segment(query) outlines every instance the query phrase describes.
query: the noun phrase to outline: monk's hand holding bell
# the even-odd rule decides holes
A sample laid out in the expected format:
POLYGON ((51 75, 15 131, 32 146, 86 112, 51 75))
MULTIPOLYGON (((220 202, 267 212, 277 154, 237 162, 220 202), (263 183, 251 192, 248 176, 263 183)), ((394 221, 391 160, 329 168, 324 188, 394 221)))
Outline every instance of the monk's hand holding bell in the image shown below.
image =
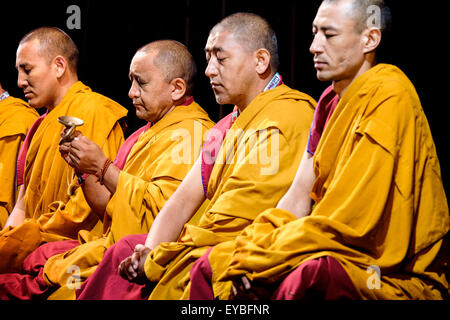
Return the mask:
POLYGON ((76 117, 70 116, 61 116, 59 117, 58 117, 57 121, 65 126, 65 129, 61 135, 61 138, 59 143, 60 145, 66 142, 70 142, 75 138, 75 134, 76 128, 83 125, 84 121, 83 120, 76 117))
MULTIPOLYGON (((59 146, 59 151, 62 157, 67 163, 73 167, 74 167, 74 165, 69 155, 70 151, 71 143, 71 141, 63 141, 59 146)), ((67 127, 61 131, 61 139, 63 139, 63 137, 67 136, 67 132, 71 129, 67 127)), ((77 130, 72 133, 74 137, 81 135, 80 131, 77 130)))
POLYGON ((69 152, 68 157, 70 158, 69 163, 77 172, 85 174, 96 174, 101 171, 107 159, 100 147, 97 144, 80 134, 78 134, 69 145, 69 152))

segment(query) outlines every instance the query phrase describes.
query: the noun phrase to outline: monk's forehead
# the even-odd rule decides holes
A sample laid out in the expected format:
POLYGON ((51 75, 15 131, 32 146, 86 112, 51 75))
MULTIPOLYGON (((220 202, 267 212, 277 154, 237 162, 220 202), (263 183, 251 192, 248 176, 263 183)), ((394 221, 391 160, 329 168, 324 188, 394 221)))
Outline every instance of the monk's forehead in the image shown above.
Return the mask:
POLYGON ((225 39, 227 34, 230 34, 220 31, 213 31, 209 36, 206 43, 205 50, 212 50, 217 49, 224 40, 225 39))
POLYGON ((23 43, 19 44, 16 54, 16 58, 17 62, 21 61, 23 63, 27 62, 40 60, 48 58, 46 56, 42 54, 40 43, 38 39, 32 39, 34 40, 27 41, 23 43))
POLYGON ((40 46, 40 41, 37 39, 33 39, 28 41, 20 43, 17 50, 17 54, 22 53, 34 52, 39 50, 40 46))
POLYGON ((244 49, 241 43, 237 39, 234 34, 226 30, 215 31, 211 32, 208 38, 207 42, 205 46, 205 53, 211 52, 232 51, 236 51, 244 49))
POLYGON ((151 51, 138 51, 134 56, 131 62, 130 67, 130 74, 137 74, 141 75, 144 74, 154 68, 154 66, 153 59, 157 52, 153 50, 149 50, 151 51))
POLYGON ((353 26, 355 23, 353 12, 353 2, 345 0, 341 0, 330 2, 324 1, 319 8, 319 9, 313 22, 313 27, 328 29, 339 29, 345 26, 353 26))

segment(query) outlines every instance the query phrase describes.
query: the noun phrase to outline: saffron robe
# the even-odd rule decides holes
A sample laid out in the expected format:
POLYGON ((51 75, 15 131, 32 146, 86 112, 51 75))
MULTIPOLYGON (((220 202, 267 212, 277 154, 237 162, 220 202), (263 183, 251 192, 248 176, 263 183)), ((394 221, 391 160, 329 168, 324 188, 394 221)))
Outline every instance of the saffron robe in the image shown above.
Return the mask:
POLYGON ((127 110, 112 100, 93 91, 79 81, 72 85, 60 103, 48 113, 39 126, 32 139, 26 157, 24 179, 25 196, 24 197, 26 221, 19 226, 7 228, 0 233, 0 273, 11 272, 19 272, 24 258, 42 243, 61 240, 76 239, 79 231, 83 229, 90 230, 99 222, 98 218, 91 210, 85 199, 81 188, 77 185, 75 172, 63 159, 58 151, 60 136, 63 126, 57 122, 57 117, 65 115, 73 116, 83 119, 84 125, 78 128, 82 134, 99 145, 107 157, 114 158, 124 140, 122 129, 118 121, 127 115, 127 110))
MULTIPOLYGON (((105 253, 98 267, 95 271, 80 287, 76 292, 76 299, 81 300, 139 300, 146 299, 155 285, 139 284, 125 280, 121 277, 117 271, 118 267, 123 260, 129 257, 137 244, 143 244, 146 240, 148 234, 139 234, 137 235, 128 235, 109 248, 105 253)), ((223 118, 209 131, 201 152, 201 168, 202 186, 206 195, 205 185, 207 186, 214 164, 216 156, 222 144, 223 139, 238 115, 237 107, 236 106, 234 112, 223 118)), ((189 221, 190 224, 198 224, 199 219, 208 205, 210 201, 206 200, 189 221)), ((59 299, 63 298, 64 292, 60 289, 48 299, 59 299)))
POLYGON ((0 102, 0 194, 0 229, 3 229, 7 219, 15 204, 15 200, 17 196, 16 191, 16 165, 17 157, 23 142, 30 128, 39 116, 35 109, 30 107, 27 103, 20 99, 9 96, 0 102))
POLYGON ((310 196, 317 203, 310 216, 299 219, 287 211, 276 209, 269 209, 260 214, 253 224, 244 230, 235 240, 231 255, 224 253, 222 263, 213 265, 213 288, 219 289, 218 296, 224 299, 229 298, 229 291, 223 289, 230 280, 245 275, 250 279, 272 283, 280 282, 292 271, 304 262, 320 257, 331 256, 341 264, 352 281, 360 297, 364 299, 439 299, 448 296, 448 283, 445 274, 448 262, 448 251, 445 238, 450 226, 449 212, 440 172, 440 167, 430 129, 414 87, 407 77, 396 66, 379 64, 363 74, 352 83, 340 100, 324 131, 314 156, 314 167, 316 178, 310 196))
MULTIPOLYGON (((22 265, 22 273, 6 273, 0 274, 0 300, 18 299, 21 300, 42 300, 47 299, 49 295, 53 293, 54 288, 48 285, 43 276, 43 272, 44 266, 48 259, 55 255, 71 250, 79 245, 78 240, 66 240, 62 241, 56 241, 47 243, 40 246, 26 257, 22 265)), ((140 134, 152 125, 149 123, 138 130, 127 138, 120 148, 114 161, 114 165, 122 170, 124 165, 133 145, 135 144, 140 134)), ((31 133, 38 121, 37 121, 30 130, 31 133)), ((80 230, 79 236, 80 238, 83 232, 80 230)))
MULTIPOLYGON (((258 297, 262 299, 291 299, 314 298, 321 296, 327 299, 347 298, 358 296, 353 291, 353 284, 339 263, 333 257, 323 257, 316 260, 310 260, 304 263, 287 277, 282 283, 275 293, 273 293, 275 284, 271 285, 264 283, 260 286, 256 283, 251 284, 253 293, 257 292, 258 297), (329 277, 328 272, 333 272, 333 276, 329 277)), ((223 243, 219 245, 220 250, 215 250, 211 256, 212 247, 200 258, 194 263, 190 270, 190 285, 189 300, 211 300, 215 299, 212 287, 212 280, 213 274, 210 262, 210 258, 215 263, 222 263, 221 255, 225 252, 231 254, 234 244, 231 240, 229 243, 223 243), (223 249, 228 244, 228 250, 223 249)), ((339 100, 333 89, 332 85, 324 91, 319 100, 316 107, 307 145, 307 152, 313 155, 316 149, 323 131, 339 100)))
POLYGON ((93 273, 100 262, 106 249, 125 236, 131 234, 148 232, 156 216, 190 170, 200 153, 207 131, 212 128, 214 124, 209 118, 207 113, 197 103, 193 102, 186 106, 178 106, 141 135, 131 150, 124 167, 120 174, 116 190, 107 205, 105 219, 109 221, 103 237, 90 241, 80 238, 80 245, 69 251, 53 256, 45 263, 43 275, 47 283, 55 287, 66 287, 49 298, 75 298, 74 287, 69 284, 72 273, 67 271, 74 265, 79 267, 80 281, 83 281, 93 273))
POLYGON ((283 85, 258 95, 244 110, 232 125, 223 142, 212 171, 207 190, 207 198, 211 200, 197 226, 186 224, 177 242, 163 243, 151 251, 145 262, 145 271, 149 280, 157 283, 149 299, 178 299, 189 296, 185 292, 189 282, 189 270, 193 263, 208 250, 210 246, 235 238, 245 227, 249 225, 261 210, 275 206, 289 187, 294 177, 307 142, 309 129, 313 116, 315 101, 307 95, 283 85), (271 156, 264 160, 265 152, 271 156))

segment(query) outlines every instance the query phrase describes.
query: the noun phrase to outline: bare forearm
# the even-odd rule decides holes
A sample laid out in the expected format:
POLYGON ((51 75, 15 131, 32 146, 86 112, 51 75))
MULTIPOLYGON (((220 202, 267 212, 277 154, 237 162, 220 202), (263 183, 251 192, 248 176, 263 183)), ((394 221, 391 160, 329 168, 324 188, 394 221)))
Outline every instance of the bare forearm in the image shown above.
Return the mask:
POLYGON ((148 248, 152 249, 163 242, 172 242, 177 240, 184 226, 195 213, 201 205, 205 199, 201 179, 201 163, 197 162, 191 170, 173 195, 166 203, 162 210, 160 211, 152 225, 145 244, 148 248))
MULTIPOLYGON (((120 174, 121 170, 112 163, 103 171, 103 175, 102 177, 92 174, 88 176, 89 180, 87 179, 83 190, 90 193, 102 195, 107 195, 103 197, 109 199, 111 195, 115 193, 119 179, 120 174), (99 179, 102 179, 100 184, 99 179)), ((97 166, 93 166, 96 175, 102 171, 102 164, 97 166)), ((91 173, 90 171, 86 173, 91 173)), ((95 196, 91 196, 92 198, 95 196)))
POLYGON ((103 183, 104 185, 110 193, 111 195, 115 193, 119 179, 120 173, 122 171, 113 164, 111 164, 108 168, 108 169, 105 173, 103 179, 103 183))
POLYGON ((157 216, 147 237, 145 244, 146 247, 153 249, 161 243, 164 242, 173 242, 177 240, 182 230, 184 225, 188 219, 181 218, 181 216, 189 216, 189 213, 183 212, 186 207, 180 206, 176 203, 172 203, 167 206, 166 214, 160 215, 157 216))
POLYGON ((98 182, 96 177, 90 174, 86 179, 86 180, 82 187, 83 192, 86 200, 89 205, 96 215, 103 221, 105 211, 110 198, 111 194, 107 188, 103 186, 98 182))
POLYGON ((177 240, 184 226, 195 213, 201 205, 205 199, 203 192, 194 194, 185 192, 186 189, 190 188, 197 189, 192 185, 187 182, 184 186, 180 186, 176 193, 169 199, 164 207, 155 219, 146 240, 145 245, 147 247, 153 249, 161 243, 164 242, 173 242, 177 240))
POLYGON ((313 166, 313 157, 306 150, 305 152, 294 180, 288 191, 278 203, 277 208, 286 210, 294 214, 298 218, 306 216, 310 214, 312 206, 312 201, 310 197, 310 192, 315 180, 315 176, 313 166))
POLYGON ((4 228, 11 226, 15 227, 23 223, 25 220, 26 215, 25 214, 25 201, 24 203, 25 187, 21 185, 19 192, 17 200, 15 205, 12 211, 5 224, 4 228))
POLYGON ((278 210, 279 209, 287 210, 299 218, 309 215, 311 211, 312 206, 312 202, 309 196, 300 196, 301 192, 300 192, 292 188, 280 201, 277 206, 278 210))
POLYGON ((145 274, 144 266, 147 257, 150 252, 163 242, 175 242, 179 237, 185 225, 200 207, 205 199, 201 178, 201 162, 199 157, 196 162, 178 188, 166 203, 155 219, 145 241, 145 246, 136 246, 133 255, 122 261, 119 267, 119 272, 122 277, 129 280, 138 282, 142 279, 148 280, 145 274))

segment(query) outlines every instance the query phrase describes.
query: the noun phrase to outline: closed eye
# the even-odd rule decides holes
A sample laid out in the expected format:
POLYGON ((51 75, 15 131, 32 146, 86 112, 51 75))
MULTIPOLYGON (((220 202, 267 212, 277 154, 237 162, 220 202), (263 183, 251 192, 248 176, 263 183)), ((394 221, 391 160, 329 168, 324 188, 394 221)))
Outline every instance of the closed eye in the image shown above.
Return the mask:
POLYGON ((329 39, 330 38, 337 36, 337 34, 333 33, 332 34, 328 33, 325 33, 325 37, 329 39))

